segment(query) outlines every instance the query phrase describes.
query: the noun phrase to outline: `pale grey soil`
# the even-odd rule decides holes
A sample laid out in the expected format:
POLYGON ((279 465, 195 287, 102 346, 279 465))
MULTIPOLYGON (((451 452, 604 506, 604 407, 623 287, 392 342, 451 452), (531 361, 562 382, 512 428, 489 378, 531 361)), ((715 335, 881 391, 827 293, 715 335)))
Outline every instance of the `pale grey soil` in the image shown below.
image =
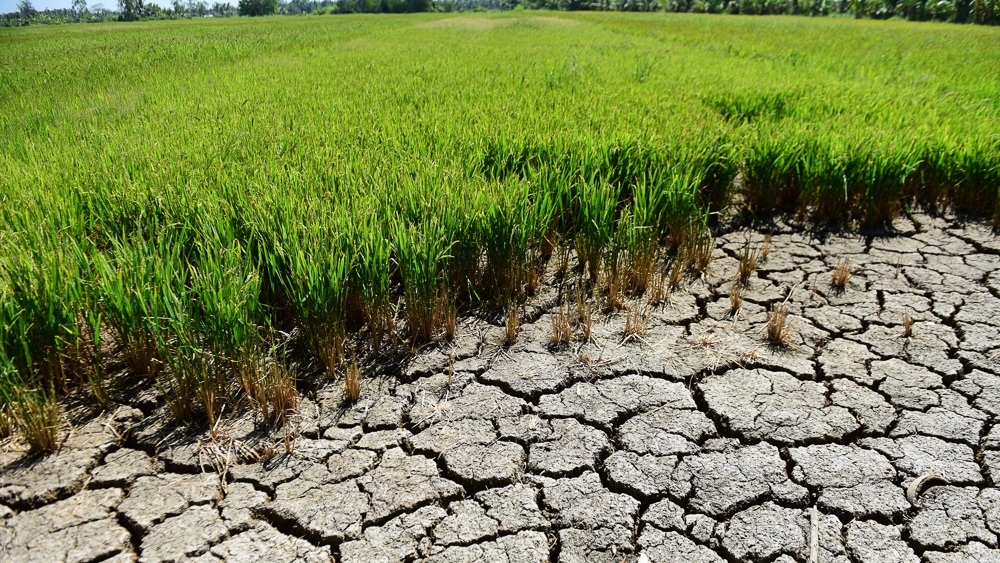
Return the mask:
POLYGON ((229 422, 214 437, 174 427, 154 389, 129 392, 130 405, 76 424, 58 454, 30 457, 8 440, 0 461, 0 561, 160 561, 528 562, 660 562, 809 561, 814 521, 820 562, 1000 562, 1000 489, 992 474, 1000 467, 1000 356, 1000 240, 986 226, 925 217, 880 234, 814 234, 777 226, 770 253, 752 279, 741 312, 731 314, 728 295, 745 233, 720 236, 710 275, 674 292, 670 303, 648 312, 642 337, 624 338, 625 311, 596 315, 592 340, 551 346, 551 316, 557 309, 561 286, 550 278, 525 308, 525 321, 515 345, 501 347, 503 327, 474 317, 461 321, 456 340, 427 346, 403 364, 366 378, 360 403, 344 405, 339 382, 326 383, 307 395, 289 433, 257 425, 250 414, 229 422), (762 339, 767 310, 775 302, 788 305, 792 346, 770 347, 762 339), (831 273, 842 258, 856 271, 844 292, 830 286, 831 273), (906 487, 927 473, 940 476, 910 498, 906 487), (903 336, 903 314, 915 319, 912 336, 903 336), (250 464, 262 452, 271 458, 250 464))

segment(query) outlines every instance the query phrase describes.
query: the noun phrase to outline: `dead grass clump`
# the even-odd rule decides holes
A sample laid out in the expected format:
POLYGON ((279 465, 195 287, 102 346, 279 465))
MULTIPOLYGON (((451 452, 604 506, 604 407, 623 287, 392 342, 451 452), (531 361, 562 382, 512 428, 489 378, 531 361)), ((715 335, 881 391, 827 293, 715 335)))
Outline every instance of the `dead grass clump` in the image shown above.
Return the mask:
POLYGON ((4 438, 10 436, 14 428, 14 420, 10 413, 8 408, 0 408, 0 438, 4 438))
POLYGON ((841 259, 838 263, 837 267, 832 274, 831 281, 832 286, 840 291, 844 290, 852 274, 849 262, 845 259, 841 259))
POLYGON ((299 400, 299 394, 296 387, 296 375, 293 369, 282 363, 275 362, 268 366, 261 380, 258 400, 254 404, 266 422, 270 424, 285 423, 288 415, 296 410, 299 400))
POLYGON ((356 361, 352 361, 345 372, 344 391, 344 399, 348 402, 356 402, 360 398, 361 390, 361 385, 362 375, 356 361))
POLYGON ((619 275, 608 275, 604 303, 604 312, 610 312, 622 309, 624 306, 624 302, 622 288, 619 275))
POLYGON ((577 294, 577 323, 582 331, 585 340, 590 340, 591 336, 591 331, 593 319, 591 306, 587 298, 586 291, 582 289, 577 294))
POLYGON ((450 341, 454 339, 456 333, 457 323, 457 308, 454 303, 450 303, 445 307, 444 318, 445 337, 450 341))
POLYGON ((690 262, 687 254, 682 248, 676 255, 672 263, 668 274, 667 287, 670 289, 675 289, 681 286, 685 278, 688 268, 690 262))
POLYGON ((914 321, 912 317, 908 313, 904 313, 902 317, 902 323, 904 336, 908 338, 912 336, 913 331, 914 321))
POLYGON ((738 274, 738 279, 740 284, 746 284, 756 270, 761 257, 761 248, 755 245, 752 245, 748 239, 741 249, 739 257, 738 274))
POLYGON ((728 292, 731 308, 731 312, 734 313, 738 312, 742 308, 743 300, 743 294, 744 286, 740 283, 734 283, 728 292))
POLYGON ((552 328, 552 336, 551 341, 554 345, 559 346, 569 341, 572 334, 572 328, 569 319, 566 307, 561 305, 558 310, 558 312, 550 317, 552 328))
POLYGON ((656 268, 651 278, 650 286, 646 295, 648 302, 651 306, 655 306, 666 301, 669 297, 669 289, 667 286, 666 276, 662 268, 656 268))
POLYGON ((767 315, 766 338, 769 343, 779 346, 787 346, 791 344, 791 334, 788 325, 787 320, 789 313, 786 307, 782 305, 775 305, 767 315))
POLYGON ((640 338, 645 334, 645 313, 640 307, 636 306, 629 309, 626 313, 626 321, 622 332, 625 336, 626 340, 640 338))
POLYGON ((767 258, 771 252, 772 248, 772 234, 768 232, 765 236, 763 245, 761 249, 761 259, 763 260, 767 258))
POLYGON ((520 326, 519 312, 516 304, 510 306, 507 313, 505 323, 506 332, 505 337, 505 344, 510 345, 515 342, 520 326))

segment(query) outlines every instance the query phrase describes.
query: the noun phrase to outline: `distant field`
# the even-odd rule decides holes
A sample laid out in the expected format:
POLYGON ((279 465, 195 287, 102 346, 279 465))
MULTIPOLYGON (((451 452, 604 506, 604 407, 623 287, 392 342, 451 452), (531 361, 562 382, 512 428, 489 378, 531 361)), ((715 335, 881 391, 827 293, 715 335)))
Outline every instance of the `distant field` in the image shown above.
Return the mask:
POLYGON ((403 339, 418 343, 437 336, 458 307, 485 301, 513 315, 553 249, 575 250, 595 291, 641 293, 659 273, 692 256, 707 233, 706 212, 724 210, 750 218, 788 211, 825 223, 882 224, 911 206, 947 207, 1000 221, 1000 28, 823 18, 597 13, 510 13, 502 14, 263 18, 0 29, 0 413, 24 433, 52 424, 56 396, 81 384, 101 404, 112 373, 151 372, 177 416, 214 415, 241 396, 258 406, 273 401, 275 351, 284 331, 329 373, 342 373, 349 358, 379 352, 403 339))

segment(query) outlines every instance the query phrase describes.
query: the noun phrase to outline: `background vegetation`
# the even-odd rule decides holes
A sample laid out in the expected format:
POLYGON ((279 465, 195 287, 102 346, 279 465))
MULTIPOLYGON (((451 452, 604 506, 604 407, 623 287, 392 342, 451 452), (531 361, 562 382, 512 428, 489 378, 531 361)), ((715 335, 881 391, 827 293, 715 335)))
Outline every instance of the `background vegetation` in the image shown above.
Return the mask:
POLYGON ((1000 25, 1000 0, 241 0, 238 10, 229 2, 216 2, 210 5, 204 0, 173 0, 169 7, 161 8, 158 4, 141 0, 118 0, 117 12, 108 11, 101 3, 88 8, 85 0, 74 0, 72 8, 36 11, 28 0, 20 0, 17 11, 0 15, 0 25, 7 26, 81 22, 126 21, 204 17, 257 16, 275 14, 295 15, 300 14, 396 13, 539 9, 566 11, 684 12, 718 14, 834 16, 879 19, 904 19, 914 21, 941 21, 987 25, 1000 25))
POLYGON ((788 211, 815 221, 881 225, 914 204, 996 217, 1000 164, 1000 28, 827 19, 592 13, 534 15, 525 12, 472 17, 432 15, 241 19, 13 29, 0 34, 0 430, 16 428, 39 449, 51 447, 60 396, 80 388, 100 408, 119 379, 147 377, 159 386, 178 419, 207 421, 248 403, 273 419, 274 389, 289 387, 286 357, 299 355, 334 378, 372 354, 392 354, 454 331, 455 310, 470 307, 512 320, 547 259, 577 252, 581 280, 604 295, 642 294, 656 277, 706 267, 697 250, 706 246, 712 212, 726 209, 751 219, 788 211))

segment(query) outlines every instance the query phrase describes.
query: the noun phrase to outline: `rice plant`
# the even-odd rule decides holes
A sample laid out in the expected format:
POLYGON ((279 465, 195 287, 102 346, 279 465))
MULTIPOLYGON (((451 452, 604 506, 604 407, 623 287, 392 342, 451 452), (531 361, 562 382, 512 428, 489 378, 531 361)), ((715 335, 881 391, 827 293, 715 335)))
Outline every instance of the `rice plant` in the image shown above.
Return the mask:
MULTIPOLYGON (((516 320, 545 274, 580 288, 552 333, 562 342, 568 325, 589 340, 595 299, 618 309, 627 295, 657 304, 691 275, 705 275, 714 252, 713 230, 732 220, 784 214, 846 226, 888 226, 901 211, 917 206, 1000 223, 1000 177, 998 28, 824 19, 749 20, 662 14, 561 13, 559 19, 588 24, 572 28, 526 12, 482 15, 502 23, 469 42, 467 28, 414 26, 446 15, 223 21, 139 22, 125 26, 5 30, 0 57, 0 363, 0 433, 6 426, 41 450, 54 444, 61 397, 82 388, 99 408, 110 400, 118 363, 159 387, 176 417, 214 424, 226 410, 246 402, 272 423, 294 408, 296 375, 272 351, 277 343, 308 359, 295 369, 339 376, 366 339, 375 355, 395 351, 399 335, 416 347, 459 331, 458 311, 516 320), (580 280, 566 280, 575 262, 580 280)), ((768 251, 746 248, 740 276, 744 283, 768 251)), ((990 15, 977 3, 974 20, 990 15)))

